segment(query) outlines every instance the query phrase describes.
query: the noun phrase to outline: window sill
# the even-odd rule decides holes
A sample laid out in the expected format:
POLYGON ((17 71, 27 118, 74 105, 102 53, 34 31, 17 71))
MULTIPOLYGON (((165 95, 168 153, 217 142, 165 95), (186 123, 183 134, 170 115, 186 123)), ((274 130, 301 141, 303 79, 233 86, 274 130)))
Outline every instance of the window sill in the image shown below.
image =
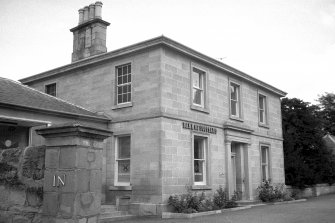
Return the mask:
POLYGON ((244 120, 242 118, 230 115, 230 119, 235 120, 240 122, 244 122, 244 120))
POLYGON ((206 185, 192 185, 191 189, 194 190, 212 190, 212 188, 210 186, 206 185))
POLYGON ((268 124, 258 123, 259 127, 261 127, 269 129, 269 125, 268 124))
POLYGON ((110 186, 107 188, 111 191, 130 191, 132 190, 132 186, 110 186))
POLYGON ((209 114, 209 109, 199 106, 192 104, 191 107, 192 110, 194 110, 209 114))
POLYGON ((132 107, 133 106, 132 102, 127 102, 129 103, 120 104, 112 106, 112 110, 124 108, 128 107, 132 107))

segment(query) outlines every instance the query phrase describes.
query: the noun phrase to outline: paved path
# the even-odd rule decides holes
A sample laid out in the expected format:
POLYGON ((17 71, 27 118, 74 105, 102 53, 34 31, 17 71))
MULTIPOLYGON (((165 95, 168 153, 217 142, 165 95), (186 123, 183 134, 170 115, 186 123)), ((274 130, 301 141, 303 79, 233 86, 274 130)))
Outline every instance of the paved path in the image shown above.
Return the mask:
POLYGON ((272 205, 260 206, 249 209, 215 215, 200 217, 189 219, 169 219, 147 218, 142 218, 120 221, 116 222, 131 223, 155 223, 153 222, 162 223, 186 223, 184 222, 193 223, 335 223, 335 194, 314 198, 310 198, 305 202, 286 204, 272 205))

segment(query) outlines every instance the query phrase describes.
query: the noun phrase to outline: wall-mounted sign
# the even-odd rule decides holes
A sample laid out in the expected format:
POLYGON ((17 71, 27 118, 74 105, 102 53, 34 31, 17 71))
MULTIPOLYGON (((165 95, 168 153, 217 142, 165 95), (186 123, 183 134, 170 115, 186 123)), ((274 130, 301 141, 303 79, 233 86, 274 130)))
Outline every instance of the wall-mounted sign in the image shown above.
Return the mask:
POLYGON ((61 176, 54 175, 53 180, 53 187, 56 187, 65 186, 65 180, 66 176, 65 174, 61 176))
POLYGON ((197 131, 207 133, 215 134, 217 133, 217 129, 213 127, 211 127, 204 125, 196 124, 187 122, 183 122, 182 124, 184 129, 188 129, 197 131))

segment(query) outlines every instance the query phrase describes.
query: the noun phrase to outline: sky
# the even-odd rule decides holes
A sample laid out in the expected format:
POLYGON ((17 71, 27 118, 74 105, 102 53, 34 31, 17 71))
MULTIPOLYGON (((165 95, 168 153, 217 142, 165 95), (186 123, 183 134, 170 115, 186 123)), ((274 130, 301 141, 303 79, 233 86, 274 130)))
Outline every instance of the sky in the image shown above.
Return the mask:
MULTIPOLYGON (((195 50, 229 65, 288 93, 287 97, 295 97, 315 104, 318 96, 327 92, 335 92, 335 0, 180 0, 102 0, 102 19, 111 23, 107 30, 107 50, 110 51, 162 35, 166 36, 195 50)), ((78 25, 78 9, 95 2, 91 0, 0 0, 1 5, 0 22, 0 76, 16 80, 36 74, 71 63, 73 34, 68 30, 78 25)))

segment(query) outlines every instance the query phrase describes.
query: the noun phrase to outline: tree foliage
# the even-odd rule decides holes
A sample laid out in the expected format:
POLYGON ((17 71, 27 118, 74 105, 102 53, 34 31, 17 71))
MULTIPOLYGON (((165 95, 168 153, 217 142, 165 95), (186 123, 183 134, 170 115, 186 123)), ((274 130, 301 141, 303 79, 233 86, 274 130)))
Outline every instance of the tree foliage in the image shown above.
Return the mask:
POLYGON ((301 100, 296 98, 284 98, 281 103, 283 128, 284 148, 285 178, 286 184, 299 187, 304 187, 307 185, 312 185, 318 183, 333 183, 335 180, 335 169, 334 158, 329 150, 323 147, 322 138, 325 134, 324 127, 324 120, 322 119, 320 107, 301 100))
POLYGON ((320 103, 319 105, 321 109, 321 111, 319 112, 321 119, 322 117, 324 130, 325 131, 333 135, 335 135, 335 94, 333 93, 328 93, 326 92, 325 94, 321 95, 317 101, 320 103))

